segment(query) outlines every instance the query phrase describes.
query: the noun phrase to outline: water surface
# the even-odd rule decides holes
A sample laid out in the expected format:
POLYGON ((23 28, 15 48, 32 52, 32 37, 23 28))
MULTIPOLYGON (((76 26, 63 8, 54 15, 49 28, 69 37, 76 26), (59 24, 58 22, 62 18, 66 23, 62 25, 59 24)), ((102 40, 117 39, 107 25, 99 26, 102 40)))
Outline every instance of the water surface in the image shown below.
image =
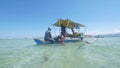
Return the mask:
MULTIPOLYGON (((120 55, 120 45, 119 40, 120 42, 120 37, 116 38, 101 38, 97 40, 93 41, 89 44, 79 43, 81 42, 73 43, 66 43, 65 46, 61 46, 61 44, 56 44, 40 46, 36 46, 35 42, 31 39, 20 39, 4 40, 0 40, 0 68, 119 68, 120 66, 120 59, 119 61, 120 55)), ((91 39, 88 40, 91 41, 91 39)))

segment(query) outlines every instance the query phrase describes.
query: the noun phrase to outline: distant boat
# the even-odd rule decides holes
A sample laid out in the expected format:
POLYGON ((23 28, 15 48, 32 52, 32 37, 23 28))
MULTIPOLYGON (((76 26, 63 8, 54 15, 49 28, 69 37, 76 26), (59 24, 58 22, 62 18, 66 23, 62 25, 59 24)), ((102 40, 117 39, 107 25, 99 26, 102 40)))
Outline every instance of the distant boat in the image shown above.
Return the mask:
MULTIPOLYGON (((61 27, 61 24, 66 28, 71 30, 72 32, 72 29, 76 29, 78 31, 76 32, 71 33, 73 34, 66 33, 66 34, 65 38, 64 43, 73 42, 80 42, 84 39, 84 35, 86 31, 86 27, 85 25, 78 23, 72 21, 68 19, 64 20, 60 19, 58 21, 53 24, 53 26, 57 27, 61 27), (82 28, 85 28, 84 31, 85 32, 80 32, 81 27, 82 28)), ((34 40, 37 44, 41 45, 42 44, 53 44, 48 41, 46 41, 39 39, 35 38, 34 40)), ((57 39, 59 40, 54 43, 57 44, 55 43, 59 44, 61 40, 59 39, 57 39)), ((59 36, 61 35, 59 35, 56 37, 54 38, 59 38, 59 36)), ((55 32, 55 34, 56 34, 56 33, 55 32)))

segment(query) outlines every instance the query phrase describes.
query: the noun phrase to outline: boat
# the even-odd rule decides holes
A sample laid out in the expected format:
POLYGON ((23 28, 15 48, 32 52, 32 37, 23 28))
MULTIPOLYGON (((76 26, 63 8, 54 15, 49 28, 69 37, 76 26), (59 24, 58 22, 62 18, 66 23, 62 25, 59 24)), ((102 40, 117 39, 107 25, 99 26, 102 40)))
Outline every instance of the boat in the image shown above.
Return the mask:
MULTIPOLYGON (((58 21, 53 24, 53 26, 58 27, 62 28, 61 27, 61 23, 66 29, 70 29, 72 32, 72 34, 68 33, 67 32, 64 40, 64 43, 73 42, 71 43, 75 42, 79 42, 83 41, 85 32, 86 32, 86 28, 87 28, 85 25, 71 21, 72 20, 66 19, 67 20, 58 19, 58 21), (84 29, 82 33, 81 28, 85 28, 84 29), (77 32, 73 31, 76 30, 77 30, 77 32)), ((59 41, 54 42, 56 43, 51 43, 48 41, 46 41, 36 38, 33 40, 37 43, 36 44, 40 45, 45 44, 59 44, 60 42, 60 38, 59 41)), ((55 31, 55 33, 56 37, 54 38, 59 38, 60 36, 60 34, 58 35, 57 36, 55 31)), ((60 33, 60 32, 59 31, 59 33, 60 33)))

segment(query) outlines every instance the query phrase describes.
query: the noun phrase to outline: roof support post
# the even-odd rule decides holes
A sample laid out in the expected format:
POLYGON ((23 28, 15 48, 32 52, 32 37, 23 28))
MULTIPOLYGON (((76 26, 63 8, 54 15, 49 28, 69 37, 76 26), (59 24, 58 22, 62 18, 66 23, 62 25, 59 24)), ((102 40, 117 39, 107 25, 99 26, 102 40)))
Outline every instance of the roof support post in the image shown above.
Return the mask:
POLYGON ((67 28, 69 24, 69 19, 67 19, 68 24, 67 22, 67 28))

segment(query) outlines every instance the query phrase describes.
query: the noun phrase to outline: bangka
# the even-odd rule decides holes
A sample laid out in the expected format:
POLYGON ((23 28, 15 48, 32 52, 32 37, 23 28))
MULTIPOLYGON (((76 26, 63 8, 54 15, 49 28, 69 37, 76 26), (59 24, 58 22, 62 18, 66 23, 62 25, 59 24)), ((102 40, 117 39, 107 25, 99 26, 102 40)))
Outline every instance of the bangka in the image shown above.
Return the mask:
MULTIPOLYGON (((73 43, 73 42, 82 42, 84 38, 84 34, 85 34, 87 27, 84 25, 79 23, 74 22, 68 19, 65 20, 62 20, 62 19, 58 19, 58 21, 54 23, 53 26, 61 28, 61 26, 60 26, 62 24, 68 30, 68 29, 71 30, 71 32, 72 34, 69 33, 67 32, 65 36, 64 43, 72 42, 73 43), (82 32, 81 29, 84 28, 82 32), (76 30, 75 32, 74 30, 76 30)), ((34 41, 39 45, 42 45, 42 44, 54 44, 54 43, 52 43, 48 41, 45 41, 40 39, 35 38, 34 41)), ((61 40, 59 38, 60 37, 60 34, 59 35, 56 35, 56 32, 55 32, 56 37, 54 39, 57 39, 57 41, 55 41, 55 44, 57 43, 57 44, 59 44, 61 40)), ((69 31, 70 32, 70 31, 69 31)), ((59 32, 60 33, 60 32, 59 32)))

